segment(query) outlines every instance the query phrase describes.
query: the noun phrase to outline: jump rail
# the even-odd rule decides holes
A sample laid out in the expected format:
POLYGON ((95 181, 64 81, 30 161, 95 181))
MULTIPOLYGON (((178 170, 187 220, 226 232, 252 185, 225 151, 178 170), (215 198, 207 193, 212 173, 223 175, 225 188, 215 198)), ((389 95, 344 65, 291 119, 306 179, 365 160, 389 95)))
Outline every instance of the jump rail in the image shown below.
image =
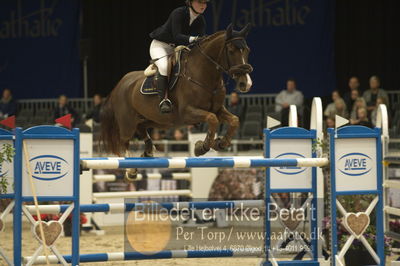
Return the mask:
MULTIPOLYGON (((112 182, 117 180, 117 179, 116 175, 112 174, 107 174, 105 175, 93 175, 93 183, 102 182, 112 182)), ((193 178, 192 177, 191 173, 173 173, 171 177, 172 180, 190 180, 193 178)), ((163 177, 162 174, 158 173, 149 173, 145 175, 147 179, 160 179, 163 177)), ((142 174, 138 174, 136 179, 135 180, 139 181, 145 178, 142 174)))
POLYGON ((236 157, 237 158, 221 157, 197 158, 153 158, 132 157, 128 158, 85 158, 81 159, 81 165, 84 170, 93 169, 116 169, 139 168, 195 168, 218 167, 232 168, 267 167, 294 166, 292 167, 322 167, 329 164, 329 160, 326 158, 307 158, 285 159, 279 159, 263 158, 255 159, 236 157))

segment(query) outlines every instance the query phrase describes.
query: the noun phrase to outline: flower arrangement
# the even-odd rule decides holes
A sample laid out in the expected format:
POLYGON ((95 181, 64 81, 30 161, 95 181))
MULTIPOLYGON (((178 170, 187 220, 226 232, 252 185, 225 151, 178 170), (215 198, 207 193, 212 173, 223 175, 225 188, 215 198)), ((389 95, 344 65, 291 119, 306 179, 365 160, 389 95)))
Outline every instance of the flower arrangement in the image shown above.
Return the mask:
MULTIPOLYGON (((41 214, 40 216, 42 221, 46 222, 53 221, 57 221, 60 219, 61 215, 51 214, 41 214)), ((84 224, 87 222, 87 218, 85 214, 83 213, 81 213, 80 216, 80 224, 84 224)), ((71 214, 67 217, 66 221, 70 223, 72 219, 72 214, 71 214)), ((38 221, 38 219, 37 215, 32 215, 35 221, 38 221)))
MULTIPOLYGON (((347 212, 352 212, 356 213, 367 209, 370 203, 376 195, 349 195, 340 197, 339 200, 342 205, 347 212)), ((368 252, 361 241, 356 238, 352 243, 346 255, 347 256, 360 256, 359 260, 360 259, 365 259, 366 256, 374 263, 368 252)), ((376 248, 376 217, 373 211, 370 216, 370 223, 363 234, 363 235, 372 248, 376 248)), ((351 235, 344 226, 343 224, 344 216, 336 219, 338 246, 339 250, 341 250, 348 239, 351 235)), ((394 243, 393 239, 385 236, 384 240, 385 244, 385 254, 388 255, 391 253, 391 249, 394 243)), ((322 228, 325 235, 331 228, 331 221, 330 217, 325 217, 322 222, 322 228)), ((392 223, 392 227, 400 232, 400 222, 397 221, 392 223)), ((356 265, 354 261, 352 265, 356 265)))
MULTIPOLYGON (((10 184, 9 185, 7 178, 7 176, 2 174, 2 166, 3 162, 11 162, 14 155, 14 148, 9 144, 3 144, 2 148, 0 150, 0 194, 4 194, 7 193, 7 189, 10 184)), ((15 185, 13 184, 11 184, 11 185, 15 185)))
MULTIPOLYGON (((400 220, 398 219, 396 219, 389 222, 389 230, 392 232, 400 234, 400 220)), ((393 242, 393 243, 392 247, 395 248, 400 248, 400 242, 394 241, 393 242)))

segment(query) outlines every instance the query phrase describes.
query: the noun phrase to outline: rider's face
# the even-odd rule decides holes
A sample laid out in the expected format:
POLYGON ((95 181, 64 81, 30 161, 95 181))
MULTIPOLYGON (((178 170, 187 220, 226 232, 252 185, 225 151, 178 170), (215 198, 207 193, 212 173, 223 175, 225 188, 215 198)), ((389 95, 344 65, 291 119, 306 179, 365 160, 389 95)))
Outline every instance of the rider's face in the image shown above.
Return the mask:
POLYGON ((192 6, 194 10, 198 13, 203 14, 207 7, 207 2, 203 0, 195 0, 193 1, 192 2, 192 6))

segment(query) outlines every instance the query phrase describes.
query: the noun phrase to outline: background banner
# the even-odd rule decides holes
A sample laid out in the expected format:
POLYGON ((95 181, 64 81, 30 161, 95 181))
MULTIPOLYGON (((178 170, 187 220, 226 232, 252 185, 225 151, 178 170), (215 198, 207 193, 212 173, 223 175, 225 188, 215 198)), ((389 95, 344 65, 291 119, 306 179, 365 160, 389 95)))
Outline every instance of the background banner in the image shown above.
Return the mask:
POLYGON ((278 92, 285 87, 285 81, 291 77, 298 81, 298 87, 306 96, 325 95, 335 88, 334 55, 334 0, 213 0, 206 13, 209 33, 224 29, 232 22, 237 30, 240 29, 248 23, 252 23, 253 28, 249 35, 248 42, 251 49, 250 62, 255 69, 252 75, 253 83, 252 93, 273 93, 278 92))
POLYGON ((79 59, 79 24, 80 0, 1 0, 0 5, 0 89, 7 88, 11 89, 15 98, 50 98, 57 97, 63 93, 70 97, 82 97, 81 86, 81 69, 79 59))

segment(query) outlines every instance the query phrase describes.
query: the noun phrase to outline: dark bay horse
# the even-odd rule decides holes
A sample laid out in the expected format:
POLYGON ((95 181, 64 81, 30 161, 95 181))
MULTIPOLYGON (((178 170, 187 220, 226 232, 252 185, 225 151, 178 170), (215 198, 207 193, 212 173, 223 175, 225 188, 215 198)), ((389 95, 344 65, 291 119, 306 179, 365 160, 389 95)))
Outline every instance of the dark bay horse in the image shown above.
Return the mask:
MULTIPOLYGON (((198 141, 195 145, 195 156, 201 156, 211 149, 222 150, 228 147, 239 126, 239 119, 225 108, 224 103, 226 89, 223 80, 223 72, 227 74, 236 82, 236 90, 244 93, 249 91, 252 84, 249 74, 253 69, 248 63, 249 49, 245 39, 250 29, 249 25, 240 31, 234 31, 231 25, 224 31, 218 32, 203 39, 193 46, 189 52, 182 54, 182 68, 179 79, 174 88, 170 93, 170 98, 174 106, 172 114, 161 114, 158 109, 159 97, 141 94, 140 88, 145 78, 143 70, 128 73, 121 79, 108 98, 103 108, 101 117, 102 137, 106 150, 122 157, 129 147, 129 142, 136 132, 145 143, 145 150, 142 156, 147 157, 153 157, 153 144, 147 130, 151 128, 167 129, 207 122, 208 126, 207 136, 204 141, 198 141), (215 139, 215 135, 221 122, 229 125, 225 136, 215 139)), ((127 178, 135 178, 136 169, 129 169, 127 178)))

